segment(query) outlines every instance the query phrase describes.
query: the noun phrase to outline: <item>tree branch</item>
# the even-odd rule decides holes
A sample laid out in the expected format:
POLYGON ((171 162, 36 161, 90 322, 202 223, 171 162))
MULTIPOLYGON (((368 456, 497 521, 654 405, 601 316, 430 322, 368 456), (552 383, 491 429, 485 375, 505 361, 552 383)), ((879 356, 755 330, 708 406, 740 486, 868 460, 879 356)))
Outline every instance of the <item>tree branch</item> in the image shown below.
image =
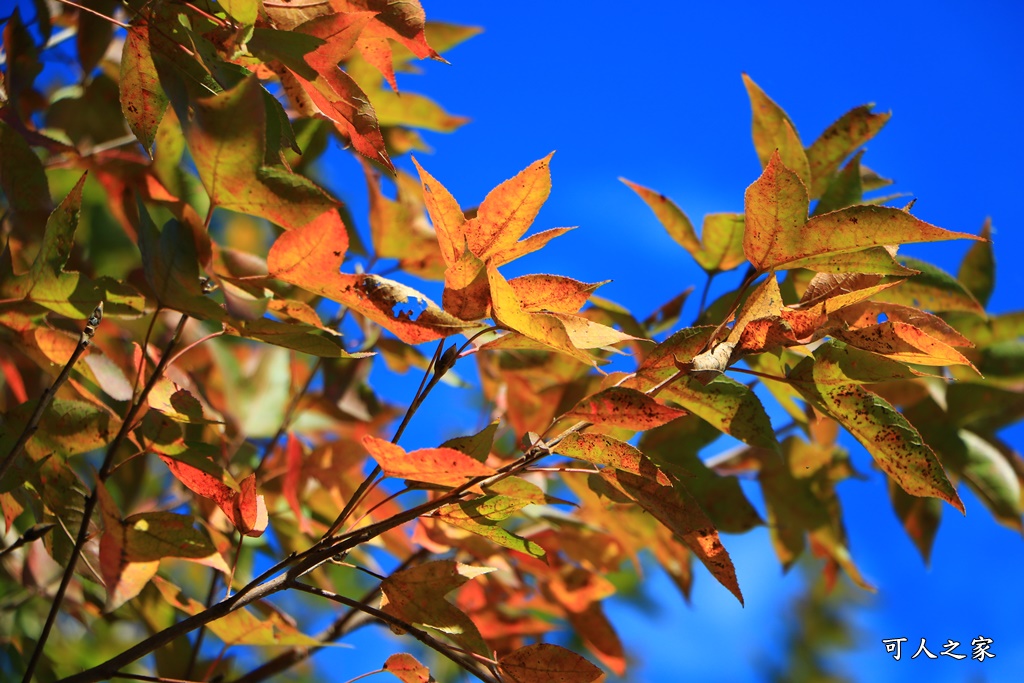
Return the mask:
POLYGON ((82 521, 72 551, 39 638, 33 651, 23 678, 23 683, 30 683, 57 615, 60 610, 66 591, 74 574, 76 566, 88 537, 88 529, 99 498, 98 491, 110 474, 116 452, 131 430, 135 419, 170 360, 170 355, 180 338, 184 326, 189 316, 183 313, 158 364, 143 390, 136 398, 125 417, 117 434, 108 446, 102 465, 98 473, 97 481, 85 503, 82 516, 82 521))
POLYGON ((298 581, 290 581, 289 587, 334 601, 370 615, 390 626, 394 626, 408 633, 425 645, 445 657, 485 683, 501 683, 490 671, 484 670, 480 663, 461 651, 435 638, 423 630, 390 614, 347 597, 298 581))

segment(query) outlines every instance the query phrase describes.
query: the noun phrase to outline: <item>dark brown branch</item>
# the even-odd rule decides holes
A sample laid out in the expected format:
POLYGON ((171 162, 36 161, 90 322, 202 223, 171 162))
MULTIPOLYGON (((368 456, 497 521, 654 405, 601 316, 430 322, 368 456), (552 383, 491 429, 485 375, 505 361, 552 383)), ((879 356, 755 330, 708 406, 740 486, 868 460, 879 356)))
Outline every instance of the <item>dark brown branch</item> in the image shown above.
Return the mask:
POLYGON ((298 590, 322 597, 365 613, 388 625, 399 628, 459 666, 485 683, 500 683, 500 681, 477 661, 460 650, 440 641, 421 629, 392 615, 350 598, 298 581, 292 581, 288 586, 298 590))
POLYGON ((97 481, 84 505, 82 520, 72 551, 39 638, 33 651, 23 678, 23 683, 30 683, 57 615, 60 610, 66 591, 74 574, 76 566, 88 537, 88 529, 99 498, 98 491, 108 477, 112 469, 115 455, 121 444, 128 435, 141 408, 145 403, 149 394, 164 371, 170 359, 170 355, 179 340, 188 316, 183 313, 171 337, 157 366, 154 370, 143 390, 136 398, 129 409, 117 434, 108 446, 105 456, 97 477, 97 481))

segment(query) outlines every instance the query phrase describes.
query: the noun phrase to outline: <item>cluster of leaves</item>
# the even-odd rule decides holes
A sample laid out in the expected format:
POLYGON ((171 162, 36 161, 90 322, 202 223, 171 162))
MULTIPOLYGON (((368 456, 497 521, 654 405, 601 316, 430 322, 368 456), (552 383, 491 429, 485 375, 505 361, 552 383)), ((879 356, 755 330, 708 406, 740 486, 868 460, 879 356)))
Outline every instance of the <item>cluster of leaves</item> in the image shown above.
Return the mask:
MULTIPOLYGON (((980 237, 945 231, 867 194, 890 183, 861 164, 861 148, 889 119, 865 106, 851 110, 805 148, 789 118, 749 79, 754 141, 764 172, 745 192, 745 212, 706 216, 700 237, 683 211, 659 193, 627 181, 710 278, 746 266, 742 285, 703 309, 693 326, 681 326, 684 292, 642 319, 593 293, 600 286, 549 273, 507 279, 498 268, 544 247, 567 227, 527 234, 551 190, 550 154, 494 188, 477 207, 465 208, 414 159, 418 180, 391 160, 425 147, 418 130, 449 131, 466 122, 423 96, 398 90, 397 75, 476 34, 476 29, 426 22, 422 8, 411 0, 102 0, 52 9, 40 0, 30 23, 15 9, 4 24, 4 100, 0 113, 0 188, 5 199, 0 277, 0 506, 7 543, 0 561, 5 674, 92 682, 144 670, 159 679, 264 681, 371 620, 410 636, 484 681, 589 681, 626 672, 627 655, 601 604, 617 590, 609 576, 650 553, 689 597, 696 561, 742 602, 736 571, 718 533, 743 533, 765 524, 737 481, 748 476, 760 484, 777 559, 789 568, 810 544, 830 581, 841 571, 866 588, 848 548, 835 484, 856 474, 837 439, 840 426, 862 443, 890 480, 893 508, 926 558, 945 502, 963 510, 956 486, 964 481, 1003 523, 1021 529, 1022 459, 996 434, 1022 412, 1021 314, 990 316, 983 310, 995 278, 987 226, 980 237), (397 443, 431 390, 472 354, 493 421, 480 432, 414 451, 397 443), (315 160, 338 142, 365 168, 370 208, 366 245, 344 207, 316 181, 315 160), (975 238, 957 277, 896 253, 900 244, 975 238), (397 373, 419 368, 424 378, 404 415, 369 388, 367 374, 380 361, 397 373), (308 604, 267 599, 288 589, 347 607, 323 632, 309 635, 308 604), (381 264, 416 279, 444 281, 440 306, 412 286, 373 271, 381 264), (45 55, 66 56, 73 66, 49 92, 40 81, 45 55), (568 629, 605 669, 545 639, 568 629), (776 429, 755 390, 760 383, 793 420, 776 429), (276 646, 257 664, 230 656, 234 645, 276 646), (699 455, 724 432, 744 446, 711 459, 699 455), (636 361, 632 371, 602 372, 599 367, 624 354, 636 361), (59 613, 87 627, 52 630, 59 613), (223 645, 218 652, 202 645, 207 631, 223 645), (432 357, 415 347, 437 341, 432 357)), ((404 681, 428 681, 430 672, 409 654, 395 654, 381 668, 404 681)))

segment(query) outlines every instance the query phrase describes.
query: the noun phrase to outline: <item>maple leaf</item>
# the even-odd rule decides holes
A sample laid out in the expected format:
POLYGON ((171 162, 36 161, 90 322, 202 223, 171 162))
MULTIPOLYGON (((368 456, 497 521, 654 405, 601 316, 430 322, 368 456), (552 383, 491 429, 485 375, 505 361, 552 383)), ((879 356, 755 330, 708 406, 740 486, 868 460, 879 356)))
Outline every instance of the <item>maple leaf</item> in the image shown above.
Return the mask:
POLYGON ((742 214, 716 213, 705 216, 699 240, 688 217, 671 199, 655 191, 623 178, 619 178, 622 182, 635 191, 648 205, 671 237, 688 251, 701 267, 708 273, 730 270, 746 260, 742 248, 742 240, 744 232, 744 219, 742 214))
POLYGON ((422 294, 400 283, 375 275, 353 275, 339 272, 349 242, 344 226, 332 221, 326 225, 314 223, 281 235, 271 248, 267 261, 270 276, 339 302, 360 313, 392 332, 404 342, 415 344, 447 336, 474 326, 458 319, 442 310, 422 294), (414 316, 404 309, 411 305, 419 309, 414 316))

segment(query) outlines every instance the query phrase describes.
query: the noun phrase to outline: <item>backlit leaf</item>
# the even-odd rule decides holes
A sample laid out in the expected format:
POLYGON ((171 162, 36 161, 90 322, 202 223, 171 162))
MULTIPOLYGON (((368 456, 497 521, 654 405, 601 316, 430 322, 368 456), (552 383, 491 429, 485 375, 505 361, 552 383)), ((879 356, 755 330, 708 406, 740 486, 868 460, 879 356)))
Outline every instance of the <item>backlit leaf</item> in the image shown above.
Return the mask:
POLYGON ((805 186, 809 186, 811 181, 808 159, 794 125, 786 114, 749 76, 743 74, 744 83, 750 100, 753 118, 752 124, 754 145, 762 165, 767 166, 773 154, 778 154, 783 164, 794 172, 805 186))
POLYGON ((224 482, 224 472, 220 470, 220 477, 216 474, 219 469, 212 461, 203 462, 194 458, 187 461, 180 455, 172 457, 161 453, 160 457, 174 476, 191 491, 214 501, 242 534, 249 536, 261 536, 266 529, 268 522, 267 511, 263 496, 256 493, 255 473, 251 474, 239 484, 237 490, 224 482))
POLYGON ((545 553, 544 549, 535 543, 516 535, 501 527, 498 522, 505 520, 530 503, 530 501, 501 495, 489 495, 469 501, 451 504, 439 508, 436 514, 437 518, 447 523, 487 538, 498 545, 537 557, 543 557, 545 553))
POLYGON ((389 656, 382 668, 387 672, 391 673, 404 683, 428 683, 433 680, 427 667, 422 664, 411 655, 404 653, 400 653, 389 656))
POLYGON ((731 558, 719 539, 719 535, 713 524, 690 493, 678 482, 673 485, 663 485, 651 479, 616 470, 612 473, 603 470, 606 477, 618 484, 636 502, 683 541, 719 582, 743 604, 743 600, 731 558))
POLYGON ((978 302, 983 305, 987 305, 995 285, 995 261, 991 241, 991 219, 986 219, 979 234, 985 240, 973 244, 962 261, 956 278, 970 291, 978 302))
POLYGON ((119 82, 121 109, 129 126, 147 152, 151 152, 157 136, 157 131, 169 103, 168 99, 160 83, 150 46, 149 33, 149 26, 144 24, 134 24, 129 27, 122 50, 121 72, 119 82))
POLYGON ((589 433, 572 433, 562 440, 552 449, 553 453, 629 472, 638 476, 652 478, 662 485, 671 485, 671 480, 653 462, 634 446, 609 436, 589 433))
POLYGON ((640 431, 660 426, 687 413, 684 411, 661 404, 654 399, 640 391, 624 387, 610 387, 582 400, 568 412, 565 416, 601 425, 605 425, 640 431))
POLYGON ((381 467, 385 476, 406 479, 431 484, 454 487, 465 483, 469 478, 494 474, 495 470, 473 458, 451 448, 428 448, 407 452, 399 446, 378 438, 367 435, 361 440, 364 446, 381 467))

